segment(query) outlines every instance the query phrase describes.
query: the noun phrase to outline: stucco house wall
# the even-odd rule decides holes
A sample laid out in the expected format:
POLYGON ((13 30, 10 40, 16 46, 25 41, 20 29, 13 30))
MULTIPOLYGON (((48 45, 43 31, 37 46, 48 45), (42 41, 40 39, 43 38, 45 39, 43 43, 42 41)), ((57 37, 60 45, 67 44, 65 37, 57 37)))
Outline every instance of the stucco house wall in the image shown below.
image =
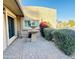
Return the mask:
POLYGON ((10 47, 10 43, 11 45, 13 41, 17 39, 16 38, 18 37, 18 32, 21 32, 21 17, 24 17, 24 15, 22 11, 21 7, 18 0, 4 0, 3 3, 3 26, 4 24, 3 29, 3 47, 4 51, 9 45, 10 47))
MULTIPOLYGON (((4 22, 4 33, 3 31, 4 35, 3 34, 4 38, 4 42, 7 43, 3 46, 5 47, 8 46, 17 38, 17 22, 16 15, 10 11, 7 7, 5 7, 4 20, 3 24, 4 22), (8 18, 7 17, 9 16, 13 18, 14 18, 14 22, 15 30, 15 35, 11 38, 9 40, 9 33, 8 22, 8 18), (6 45, 7 46, 5 46, 5 45, 6 45)), ((5 49, 6 48, 4 48, 4 49, 5 49)))
POLYGON ((45 7, 33 6, 26 6, 28 7, 23 7, 25 15, 25 17, 29 16, 28 17, 33 19, 38 20, 41 22, 42 21, 46 21, 52 25, 49 27, 56 28, 56 23, 57 17, 57 13, 56 9, 47 8, 45 7))
POLYGON ((4 7, 5 9, 3 15, 4 16, 3 21, 4 19, 3 24, 4 24, 3 33, 4 34, 3 37, 3 44, 4 42, 3 46, 4 45, 3 49, 5 50, 17 37, 18 36, 18 32, 21 32, 21 17, 14 14, 11 10, 6 7, 4 7), (13 18, 14 18, 14 25, 15 35, 11 38, 9 40, 9 31, 8 20, 8 16, 9 16, 13 18))

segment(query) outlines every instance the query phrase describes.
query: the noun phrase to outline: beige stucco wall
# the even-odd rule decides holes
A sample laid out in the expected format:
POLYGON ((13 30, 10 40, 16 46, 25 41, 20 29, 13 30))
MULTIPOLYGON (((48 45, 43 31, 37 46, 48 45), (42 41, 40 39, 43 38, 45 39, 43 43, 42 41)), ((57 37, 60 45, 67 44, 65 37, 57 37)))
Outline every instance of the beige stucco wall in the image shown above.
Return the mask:
POLYGON ((51 24, 50 27, 56 28, 56 18, 57 18, 56 14, 56 10, 54 9, 42 9, 44 10, 40 11, 41 15, 40 16, 42 21, 46 21, 51 24))
POLYGON ((5 8, 5 11, 3 15, 4 16, 3 21, 4 19, 3 24, 4 24, 3 31, 3 45, 4 45, 3 49, 5 50, 17 37, 17 32, 19 29, 18 30, 19 26, 17 23, 20 22, 16 19, 18 19, 16 15, 15 14, 11 12, 12 11, 7 8, 8 7, 3 7, 5 8), (9 40, 9 34, 8 21, 8 17, 6 16, 9 16, 13 18, 14 18, 14 22, 15 30, 15 35, 11 38, 9 40), (18 27, 18 28, 17 29, 17 27, 18 27))
POLYGON ((21 17, 17 16, 17 32, 21 32, 21 17))
POLYGON ((26 16, 27 16, 32 19, 41 20, 39 21, 43 20, 41 21, 46 21, 52 25, 50 27, 56 28, 56 23, 57 17, 57 13, 56 9, 47 8, 45 7, 33 6, 26 6, 28 7, 23 7, 25 15, 26 16))

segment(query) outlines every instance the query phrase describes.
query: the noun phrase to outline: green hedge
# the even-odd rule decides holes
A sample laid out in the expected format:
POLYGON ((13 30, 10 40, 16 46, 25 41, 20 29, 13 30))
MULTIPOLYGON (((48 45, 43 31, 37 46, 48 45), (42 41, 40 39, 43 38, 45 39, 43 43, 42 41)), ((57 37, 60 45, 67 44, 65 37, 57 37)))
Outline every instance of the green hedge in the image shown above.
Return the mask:
POLYGON ((75 50, 75 31, 74 30, 64 29, 59 29, 61 30, 56 30, 54 33, 55 44, 67 55, 71 55, 75 50))
POLYGON ((42 27, 40 25, 40 32, 42 37, 45 37, 44 32, 44 28, 48 28, 48 26, 42 27))
POLYGON ((41 28, 40 31, 42 37, 44 37, 44 28, 41 28))
POLYGON ((53 37, 53 35, 51 35, 51 32, 55 30, 51 28, 44 28, 44 35, 46 40, 51 41, 53 37))

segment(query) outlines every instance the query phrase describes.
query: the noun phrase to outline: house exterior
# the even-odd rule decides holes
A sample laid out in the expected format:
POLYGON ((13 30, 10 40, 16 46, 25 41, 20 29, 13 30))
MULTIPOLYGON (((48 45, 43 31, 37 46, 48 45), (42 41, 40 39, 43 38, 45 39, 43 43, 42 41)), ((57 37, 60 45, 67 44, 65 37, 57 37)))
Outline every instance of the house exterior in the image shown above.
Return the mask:
POLYGON ((55 9, 51 9, 42 7, 33 7, 35 6, 31 7, 33 6, 29 7, 24 7, 22 8, 18 2, 20 1, 18 0, 3 0, 3 48, 4 50, 9 46, 11 45, 13 41, 14 41, 19 37, 23 37, 25 34, 25 37, 27 33, 28 35, 28 30, 32 30, 35 25, 35 29, 39 29, 39 26, 40 22, 45 21, 49 22, 51 25, 51 27, 56 28, 56 10, 55 9))
MULTIPOLYGON (((56 9, 46 8, 46 7, 32 6, 25 6, 24 8, 23 6, 23 11, 25 15, 27 21, 28 18, 30 18, 30 21, 34 20, 38 20, 38 22, 39 23, 45 21, 49 23, 51 27, 56 28, 56 20, 57 18, 56 13, 56 9)), ((37 25, 38 25, 39 24, 37 24, 37 25)), ((27 28, 28 28, 28 27, 27 26, 27 28)), ((37 22, 37 21, 36 21, 36 22, 37 22)))
POLYGON ((4 50, 17 38, 18 32, 19 31, 21 31, 21 23, 20 25, 21 20, 24 16, 20 6, 18 2, 18 0, 3 0, 3 35, 4 33, 3 38, 3 48, 4 50))

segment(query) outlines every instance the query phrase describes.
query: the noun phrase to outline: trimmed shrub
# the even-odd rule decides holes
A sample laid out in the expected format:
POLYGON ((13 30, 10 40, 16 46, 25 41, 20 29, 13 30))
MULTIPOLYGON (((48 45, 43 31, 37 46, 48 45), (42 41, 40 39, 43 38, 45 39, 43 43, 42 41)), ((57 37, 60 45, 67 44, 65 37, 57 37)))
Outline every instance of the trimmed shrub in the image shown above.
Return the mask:
POLYGON ((52 32, 51 30, 52 41, 56 40, 54 38, 54 33, 56 30, 55 28, 52 32))
POLYGON ((46 40, 51 41, 53 37, 53 35, 51 35, 51 32, 55 30, 51 28, 44 28, 44 35, 46 40))
POLYGON ((40 32, 42 37, 44 37, 44 30, 43 32, 44 28, 40 28, 40 32))
POLYGON ((58 47, 59 48, 67 55, 71 55, 75 50, 75 31, 74 30, 66 29, 59 29, 61 30, 56 30, 54 33, 55 43, 58 47))

